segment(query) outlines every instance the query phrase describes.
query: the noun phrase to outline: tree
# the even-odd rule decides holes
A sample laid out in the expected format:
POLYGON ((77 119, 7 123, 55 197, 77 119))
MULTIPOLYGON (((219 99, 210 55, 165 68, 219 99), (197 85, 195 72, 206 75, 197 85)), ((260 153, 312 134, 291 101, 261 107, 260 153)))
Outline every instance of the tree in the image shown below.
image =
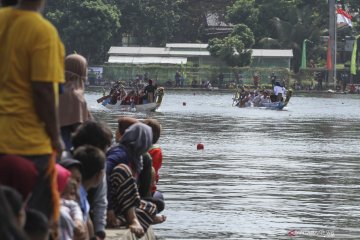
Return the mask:
POLYGON ((200 41, 202 42, 207 40, 207 36, 205 31, 207 24, 206 18, 208 14, 216 14, 221 22, 226 22, 226 11, 227 7, 233 4, 235 0, 195 0, 181 0, 179 5, 180 13, 180 17, 177 31, 175 33, 175 38, 177 42, 196 42, 200 41))
MULTIPOLYGON (((264 21, 264 33, 261 38, 257 39, 256 47, 263 48, 267 48, 292 49, 294 54, 293 62, 294 70, 298 71, 300 64, 302 43, 304 39, 309 39, 316 43, 320 47, 320 37, 327 30, 328 22, 328 18, 327 11, 323 11, 328 8, 325 1, 319 1, 315 2, 306 0, 297 0, 287 1, 283 0, 279 1, 280 7, 272 1, 259 0, 260 18, 263 23, 264 21), (275 6, 280 8, 274 9, 275 6)), ((316 54, 322 54, 325 48, 318 47, 319 52, 316 54)), ((311 50, 315 50, 315 47, 311 50)))
POLYGON ((250 64, 251 58, 251 52, 252 54, 251 48, 254 43, 254 37, 252 32, 245 24, 239 24, 234 26, 233 32, 228 36, 223 39, 216 38, 209 40, 208 47, 209 52, 213 56, 221 59, 225 61, 228 65, 233 66, 246 66, 250 64))
POLYGON ((227 8, 227 17, 230 22, 234 24, 244 24, 254 31, 257 27, 258 26, 259 10, 256 6, 255 1, 256 0, 237 0, 233 5, 227 8))
POLYGON ((135 37, 139 45, 146 46, 158 46, 165 45, 165 43, 171 41, 178 27, 178 23, 180 18, 180 14, 179 5, 182 1, 174 0, 165 0, 161 1, 155 0, 139 0, 135 1, 123 0, 113 0, 112 2, 117 5, 122 13, 120 20, 123 26, 120 32, 124 35, 129 35, 135 37))
POLYGON ((55 1, 48 5, 46 9, 46 16, 57 28, 66 48, 67 53, 71 53, 76 52, 85 56, 90 63, 103 63, 107 52, 113 41, 113 39, 120 27, 119 17, 120 13, 116 7, 104 2, 103 0, 87 0, 81 1, 62 0, 58 1, 55 1))
POLYGON ((351 14, 355 16, 352 20, 353 22, 355 35, 359 35, 360 33, 360 1, 356 0, 349 0, 349 5, 350 9, 349 9, 351 14))

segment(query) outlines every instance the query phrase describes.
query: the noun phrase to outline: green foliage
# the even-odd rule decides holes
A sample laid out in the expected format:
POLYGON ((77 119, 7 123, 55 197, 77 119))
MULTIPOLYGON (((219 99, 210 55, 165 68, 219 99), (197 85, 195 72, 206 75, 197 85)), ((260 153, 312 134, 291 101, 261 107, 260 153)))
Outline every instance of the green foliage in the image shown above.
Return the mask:
POLYGON ((159 1, 157 0, 139 0, 135 1, 123 0, 113 0, 112 2, 119 8, 122 14, 120 19, 123 26, 121 30, 121 34, 130 35, 136 38, 139 45, 144 46, 162 46, 173 39, 174 34, 178 27, 178 23, 180 18, 180 12, 179 5, 182 1, 166 0, 159 1))
POLYGON ((320 37, 327 28, 328 20, 324 21, 324 19, 328 19, 327 12, 328 7, 325 1, 316 1, 318 2, 303 0, 290 0, 288 1, 282 0, 277 3, 281 6, 277 10, 274 6, 279 7, 272 1, 261 1, 260 8, 261 16, 263 12, 269 19, 263 19, 264 24, 264 28, 268 29, 260 39, 257 39, 256 47, 261 48, 269 48, 292 49, 294 54, 293 62, 294 70, 297 71, 300 65, 302 43, 304 39, 310 39, 314 44, 307 45, 312 54, 309 54, 310 58, 317 59, 318 54, 323 54, 323 48, 320 48, 320 37), (270 16, 269 11, 273 13, 270 16), (272 2, 275 5, 271 5, 272 2))
POLYGON ((179 4, 179 10, 180 18, 178 23, 178 27, 174 34, 174 41, 179 42, 205 42, 209 39, 205 32, 206 24, 206 15, 212 13, 216 13, 220 21, 226 22, 225 16, 226 14, 226 7, 232 5, 236 0, 195 0, 178 0, 179 4))
POLYGON ((252 32, 246 25, 242 24, 237 24, 234 28, 233 32, 228 36, 223 39, 216 38, 209 40, 208 47, 209 52, 213 56, 221 59, 225 61, 228 65, 233 66, 246 66, 250 64, 251 54, 251 48, 254 43, 254 37, 252 32))
POLYGON ((77 1, 61 0, 50 4, 49 4, 46 10, 46 16, 57 28, 66 48, 67 53, 71 53, 76 52, 85 56, 90 63, 103 63, 107 52, 112 43, 113 38, 120 27, 119 17, 120 13, 116 7, 106 3, 102 0, 91 0, 77 1))
POLYGON ((227 17, 230 22, 234 24, 243 24, 247 25, 250 29, 254 29, 257 28, 258 22, 259 13, 259 9, 256 6, 255 0, 238 0, 230 7, 228 7, 227 17))
MULTIPOLYGON (((296 72, 300 64, 302 41, 309 38, 313 43, 308 45, 308 57, 314 59, 318 64, 326 59, 326 45, 321 41, 320 36, 327 36, 329 22, 328 9, 328 0, 196 0, 85 0, 81 1, 65 0, 48 1, 45 13, 48 19, 55 24, 65 44, 68 53, 77 52, 87 57, 91 63, 103 63, 110 45, 121 45, 121 35, 128 35, 136 38, 140 46, 162 46, 167 42, 206 42, 210 36, 206 35, 206 15, 210 13, 216 14, 221 22, 230 22, 234 27, 234 31, 223 39, 213 39, 209 41, 209 49, 212 55, 223 59, 232 66, 243 66, 249 64, 249 51, 244 49, 258 48, 293 49, 294 57, 292 61, 293 68, 296 72)), ((354 15, 353 22, 354 27, 337 32, 340 39, 347 35, 358 35, 360 31, 360 0, 348 0, 350 7, 349 11, 354 15)))

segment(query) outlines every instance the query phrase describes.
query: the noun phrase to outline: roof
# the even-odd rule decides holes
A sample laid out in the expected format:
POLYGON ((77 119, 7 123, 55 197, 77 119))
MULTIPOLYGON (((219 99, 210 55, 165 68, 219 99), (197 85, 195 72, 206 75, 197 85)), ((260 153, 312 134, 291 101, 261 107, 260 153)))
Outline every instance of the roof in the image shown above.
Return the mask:
POLYGON ((208 13, 206 16, 206 23, 208 27, 216 27, 214 26, 219 27, 219 26, 223 27, 227 27, 230 25, 224 22, 225 21, 220 20, 220 16, 216 13, 208 13))
POLYGON ((189 51, 184 50, 180 51, 169 51, 169 55, 174 56, 210 56, 210 52, 208 51, 189 51))
POLYGON ((293 57, 293 53, 292 49, 252 49, 252 57, 288 57, 292 58, 293 57))
POLYGON ((208 44, 200 43, 167 43, 166 46, 168 48, 190 48, 203 49, 207 49, 208 44))
MULTIPOLYGON (((209 44, 187 43, 168 43, 165 48, 163 47, 111 47, 108 53, 110 55, 109 62, 111 57, 123 57, 121 61, 127 61, 131 62, 136 61, 141 59, 140 57, 147 58, 151 57, 155 59, 157 57, 156 61, 164 61, 158 58, 179 58, 183 59, 189 57, 210 56, 210 52, 206 49, 209 44), (138 58, 134 60, 135 56, 138 58), (129 59, 124 57, 130 57, 129 59)), ((290 49, 252 49, 252 57, 284 57, 293 58, 293 51, 290 49)))
POLYGON ((108 54, 113 55, 167 55, 169 51, 168 49, 159 47, 114 47, 112 46, 109 51, 108 54))
POLYGON ((165 48, 157 47, 159 48, 151 47, 111 47, 108 53, 111 56, 144 56, 169 57, 174 56, 179 57, 181 56, 185 57, 198 56, 210 56, 210 54, 207 50, 205 51, 197 51, 191 50, 187 51, 182 49, 181 51, 175 50, 170 50, 169 48, 165 48))
POLYGON ((120 63, 124 64, 128 63, 129 64, 186 64, 187 62, 187 58, 175 57, 141 57, 133 56, 135 57, 129 56, 110 56, 108 60, 109 63, 120 63))

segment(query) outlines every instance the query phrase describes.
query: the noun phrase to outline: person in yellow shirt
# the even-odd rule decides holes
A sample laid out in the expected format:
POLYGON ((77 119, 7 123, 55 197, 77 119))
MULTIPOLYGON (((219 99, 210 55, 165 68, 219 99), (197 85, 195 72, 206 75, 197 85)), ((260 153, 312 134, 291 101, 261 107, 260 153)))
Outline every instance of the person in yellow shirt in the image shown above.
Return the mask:
POLYGON ((58 198, 54 189, 55 161, 51 154, 56 151, 60 154, 63 147, 59 132, 58 116, 58 84, 64 82, 64 48, 56 29, 51 23, 44 19, 40 12, 46 0, 19 0, 17 6, 0 8, 0 143, 0 157, 6 155, 17 155, 22 156, 34 163, 39 173, 39 177, 28 203, 29 208, 34 208, 42 212, 50 219, 58 216, 58 198))

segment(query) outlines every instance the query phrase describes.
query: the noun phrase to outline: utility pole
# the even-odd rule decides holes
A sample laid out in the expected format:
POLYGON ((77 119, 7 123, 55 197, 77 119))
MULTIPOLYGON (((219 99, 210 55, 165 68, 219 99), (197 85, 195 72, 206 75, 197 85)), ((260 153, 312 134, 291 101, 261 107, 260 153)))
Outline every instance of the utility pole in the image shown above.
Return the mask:
POLYGON ((334 82, 334 90, 336 87, 336 38, 336 27, 335 8, 335 0, 328 0, 329 8, 329 39, 330 43, 328 47, 330 47, 331 57, 331 64, 333 68, 328 70, 328 82, 330 83, 331 80, 335 81, 334 82))

